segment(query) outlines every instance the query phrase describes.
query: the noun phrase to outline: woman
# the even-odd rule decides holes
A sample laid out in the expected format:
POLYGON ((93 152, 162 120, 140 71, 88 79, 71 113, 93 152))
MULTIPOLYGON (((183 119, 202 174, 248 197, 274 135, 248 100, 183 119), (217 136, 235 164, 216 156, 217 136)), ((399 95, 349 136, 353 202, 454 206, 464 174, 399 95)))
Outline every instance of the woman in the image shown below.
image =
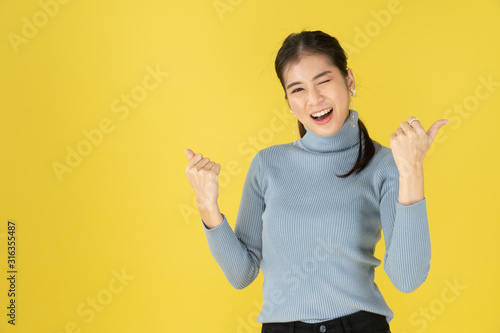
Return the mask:
POLYGON ((430 267, 431 249, 424 191, 423 160, 439 128, 448 122, 445 118, 435 122, 426 133, 417 117, 410 117, 389 137, 392 150, 371 140, 356 111, 349 108, 351 99, 355 93, 355 83, 352 71, 347 65, 346 54, 336 39, 320 31, 304 31, 287 37, 277 55, 275 67, 289 105, 298 121, 301 138, 293 143, 276 145, 260 150, 251 162, 244 185, 234 233, 217 205, 219 164, 187 149, 188 163, 186 173, 196 195, 197 203, 211 253, 233 287, 240 289, 249 285, 262 269, 264 277, 263 292, 264 304, 257 319, 262 325, 262 332, 390 332, 389 323, 394 315, 374 282, 374 268, 382 262, 373 256, 383 228, 385 241, 384 270, 396 287, 403 292, 412 292, 425 281, 430 267))

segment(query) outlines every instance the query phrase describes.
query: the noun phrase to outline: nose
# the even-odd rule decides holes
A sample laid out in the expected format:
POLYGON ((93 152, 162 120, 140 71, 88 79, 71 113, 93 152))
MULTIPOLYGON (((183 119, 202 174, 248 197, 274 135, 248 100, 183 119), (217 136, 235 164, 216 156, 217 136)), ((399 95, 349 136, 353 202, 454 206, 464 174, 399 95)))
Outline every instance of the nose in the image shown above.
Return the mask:
POLYGON ((324 100, 324 96, 322 94, 320 90, 315 87, 314 87, 310 89, 309 88, 308 100, 309 104, 314 105, 319 104, 324 100))

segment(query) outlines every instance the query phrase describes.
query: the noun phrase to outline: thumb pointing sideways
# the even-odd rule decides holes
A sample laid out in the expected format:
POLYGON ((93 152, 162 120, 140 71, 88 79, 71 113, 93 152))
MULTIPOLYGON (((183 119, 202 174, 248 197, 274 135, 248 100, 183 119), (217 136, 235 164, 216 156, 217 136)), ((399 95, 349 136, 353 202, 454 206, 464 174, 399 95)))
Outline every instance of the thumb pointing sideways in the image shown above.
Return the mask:
POLYGON ((427 136, 428 134, 431 144, 437 134, 438 130, 444 125, 449 123, 449 120, 445 119, 441 119, 433 123, 427 131, 427 136))

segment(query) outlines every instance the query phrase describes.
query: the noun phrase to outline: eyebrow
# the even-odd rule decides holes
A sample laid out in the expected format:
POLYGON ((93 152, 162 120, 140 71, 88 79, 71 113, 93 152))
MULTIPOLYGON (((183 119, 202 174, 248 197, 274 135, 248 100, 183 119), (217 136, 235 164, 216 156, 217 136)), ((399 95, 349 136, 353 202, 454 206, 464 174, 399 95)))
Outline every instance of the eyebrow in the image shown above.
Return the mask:
MULTIPOLYGON (((315 80, 327 74, 332 73, 330 72, 332 71, 329 70, 325 71, 317 75, 312 79, 315 80)), ((286 89, 288 90, 290 88, 301 83, 302 82, 296 81, 298 82, 293 82, 288 85, 286 89)))

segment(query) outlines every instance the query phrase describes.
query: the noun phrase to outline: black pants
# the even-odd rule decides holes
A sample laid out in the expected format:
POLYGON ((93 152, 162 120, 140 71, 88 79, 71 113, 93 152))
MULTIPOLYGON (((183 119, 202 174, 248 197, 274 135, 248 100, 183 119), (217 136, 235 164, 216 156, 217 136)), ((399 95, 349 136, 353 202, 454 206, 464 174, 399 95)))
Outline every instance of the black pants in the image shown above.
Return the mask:
POLYGON ((385 317, 379 314, 364 311, 360 311, 353 314, 327 321, 311 324, 298 321, 281 323, 263 323, 261 332, 264 333, 390 333, 390 328, 385 317))

